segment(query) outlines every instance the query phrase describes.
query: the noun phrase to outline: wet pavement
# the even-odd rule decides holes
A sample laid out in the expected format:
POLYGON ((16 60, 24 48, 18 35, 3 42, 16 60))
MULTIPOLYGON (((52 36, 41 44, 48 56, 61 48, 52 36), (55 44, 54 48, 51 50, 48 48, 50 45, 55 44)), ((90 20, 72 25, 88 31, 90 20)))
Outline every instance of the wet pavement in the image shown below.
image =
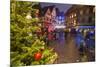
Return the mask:
POLYGON ((49 47, 55 48, 54 49, 54 51, 58 53, 58 59, 54 62, 58 64, 61 63, 72 63, 77 62, 80 58, 79 52, 77 47, 76 46, 75 41, 75 37, 74 37, 70 34, 68 34, 64 39, 62 35, 61 38, 57 39, 59 40, 52 41, 49 45, 49 47))

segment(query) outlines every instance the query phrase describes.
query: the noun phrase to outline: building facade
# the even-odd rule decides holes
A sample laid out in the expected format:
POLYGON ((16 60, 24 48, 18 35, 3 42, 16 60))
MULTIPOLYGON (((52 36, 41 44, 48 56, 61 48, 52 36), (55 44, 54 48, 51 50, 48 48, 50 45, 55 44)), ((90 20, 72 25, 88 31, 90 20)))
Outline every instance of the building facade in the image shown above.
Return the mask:
POLYGON ((80 5, 76 6, 78 5, 74 5, 65 13, 66 19, 67 27, 82 26, 92 26, 90 25, 94 26, 95 24, 95 6, 84 5, 80 5))
POLYGON ((64 28, 65 18, 64 12, 60 12, 58 8, 57 9, 55 5, 51 5, 53 6, 47 6, 42 9, 43 11, 44 20, 43 18, 44 21, 43 24, 44 22, 44 26, 47 30, 45 31, 48 32, 48 36, 49 40, 52 39, 53 35, 53 33, 56 34, 56 33, 59 29, 64 28))

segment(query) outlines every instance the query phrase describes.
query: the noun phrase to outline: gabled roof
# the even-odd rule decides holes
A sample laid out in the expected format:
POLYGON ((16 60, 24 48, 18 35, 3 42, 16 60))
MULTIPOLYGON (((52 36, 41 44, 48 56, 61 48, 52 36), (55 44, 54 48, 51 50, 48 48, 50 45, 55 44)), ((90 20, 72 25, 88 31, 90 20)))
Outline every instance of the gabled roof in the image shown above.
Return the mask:
POLYGON ((45 14, 48 9, 50 9, 50 13, 54 7, 54 5, 52 6, 47 6, 43 8, 42 9, 42 15, 46 15, 45 14))
MULTIPOLYGON (((49 8, 51 13, 54 7, 55 9, 55 5, 51 5, 53 6, 47 6, 43 8, 42 9, 42 16, 43 14, 43 17, 49 8)), ((60 12, 59 11, 58 7, 57 9, 56 7, 56 13, 60 12)))

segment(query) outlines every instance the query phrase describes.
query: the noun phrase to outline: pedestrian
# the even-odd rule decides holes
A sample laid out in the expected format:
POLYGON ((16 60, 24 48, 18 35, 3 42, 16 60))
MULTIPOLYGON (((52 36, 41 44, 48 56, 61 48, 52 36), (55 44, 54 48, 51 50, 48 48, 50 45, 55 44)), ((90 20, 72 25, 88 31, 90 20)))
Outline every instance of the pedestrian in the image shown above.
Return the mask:
POLYGON ((82 41, 80 44, 79 51, 81 56, 85 55, 84 54, 84 46, 82 41))

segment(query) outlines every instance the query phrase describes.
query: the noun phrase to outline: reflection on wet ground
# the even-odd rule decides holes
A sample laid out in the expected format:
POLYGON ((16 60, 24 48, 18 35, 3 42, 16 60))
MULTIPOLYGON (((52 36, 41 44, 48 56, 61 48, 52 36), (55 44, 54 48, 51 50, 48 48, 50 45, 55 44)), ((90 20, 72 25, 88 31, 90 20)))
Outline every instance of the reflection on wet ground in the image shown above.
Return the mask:
POLYGON ((79 59, 79 54, 78 50, 75 45, 74 39, 70 34, 66 37, 66 41, 65 39, 60 39, 53 42, 55 43, 51 44, 50 43, 50 47, 53 47, 54 49, 58 54, 58 58, 56 62, 57 63, 68 63, 77 62, 75 61, 79 59))
MULTIPOLYGON (((49 47, 50 47, 54 48, 54 52, 55 50, 58 54, 58 58, 55 63, 70 63, 79 62, 81 58, 80 51, 79 50, 80 44, 84 39, 82 35, 80 34, 72 35, 74 34, 68 33, 66 37, 65 38, 65 33, 63 32, 61 33, 57 33, 59 34, 58 39, 52 41, 49 45, 49 47)), ((86 44, 90 45, 91 43, 94 44, 94 41, 90 39, 88 42, 86 39, 86 44)), ((88 57, 84 56, 83 60, 86 61, 88 61, 88 57), (85 57, 86 60, 84 60, 85 57)), ((85 54, 89 56, 90 54, 89 52, 88 54, 88 49, 86 54, 85 52, 85 54)), ((94 60, 94 59, 92 56, 93 60, 94 60)))

